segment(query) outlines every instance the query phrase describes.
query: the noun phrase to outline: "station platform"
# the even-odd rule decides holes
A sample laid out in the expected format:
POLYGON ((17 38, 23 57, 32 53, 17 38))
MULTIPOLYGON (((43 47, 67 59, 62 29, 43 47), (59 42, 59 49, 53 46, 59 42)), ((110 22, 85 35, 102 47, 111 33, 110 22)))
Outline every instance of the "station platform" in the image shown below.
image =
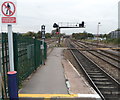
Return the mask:
POLYGON ((59 49, 55 48, 48 57, 46 62, 45 65, 41 66, 36 72, 37 73, 33 74, 29 81, 24 85, 22 91, 21 89, 20 93, 35 94, 68 94, 67 88, 65 83, 64 70, 61 63, 62 57, 63 59, 62 53, 62 49, 59 49))
POLYGON ((40 66, 35 73, 32 74, 29 79, 24 82, 23 87, 23 88, 19 90, 19 97, 22 98, 42 98, 61 97, 74 98, 79 97, 88 98, 90 98, 86 100, 101 100, 99 96, 89 84, 87 84, 82 76, 83 75, 80 75, 74 67, 69 61, 70 60, 65 59, 63 55, 63 50, 66 48, 54 48, 50 54, 49 55, 46 61, 45 65, 40 66), (90 99, 91 98, 93 99, 90 99), (98 99, 95 99, 96 98, 98 99))

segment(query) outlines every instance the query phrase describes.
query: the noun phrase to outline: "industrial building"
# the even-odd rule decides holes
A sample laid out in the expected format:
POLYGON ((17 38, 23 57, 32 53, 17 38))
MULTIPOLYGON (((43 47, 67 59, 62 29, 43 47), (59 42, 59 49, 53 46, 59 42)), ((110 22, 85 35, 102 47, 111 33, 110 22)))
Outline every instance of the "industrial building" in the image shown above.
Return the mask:
POLYGON ((120 30, 115 30, 117 31, 113 31, 109 33, 111 39, 112 38, 120 38, 120 30))
POLYGON ((120 0, 118 3, 118 30, 110 32, 109 34, 110 38, 120 38, 120 0))

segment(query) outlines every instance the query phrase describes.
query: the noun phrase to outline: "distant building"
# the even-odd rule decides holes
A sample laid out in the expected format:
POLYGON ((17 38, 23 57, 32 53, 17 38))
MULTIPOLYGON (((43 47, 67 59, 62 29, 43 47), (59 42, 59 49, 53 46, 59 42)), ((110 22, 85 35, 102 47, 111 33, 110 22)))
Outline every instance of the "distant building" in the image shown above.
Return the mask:
POLYGON ((120 0, 118 3, 118 29, 120 29, 120 0))
POLYGON ((110 38, 120 38, 120 30, 115 30, 117 31, 113 31, 109 33, 110 38))

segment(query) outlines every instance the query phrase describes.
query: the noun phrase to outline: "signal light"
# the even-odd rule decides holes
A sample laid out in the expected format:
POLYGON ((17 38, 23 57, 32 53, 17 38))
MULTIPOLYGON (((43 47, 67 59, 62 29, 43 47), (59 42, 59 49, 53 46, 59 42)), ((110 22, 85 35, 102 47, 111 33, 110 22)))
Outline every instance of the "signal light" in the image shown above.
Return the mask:
POLYGON ((59 32, 56 32, 56 34, 59 34, 59 32))
POLYGON ((55 23, 54 23, 53 27, 55 28, 59 27, 59 25, 55 23))
POLYGON ((56 29, 56 34, 59 34, 59 28, 56 29))
POLYGON ((84 21, 81 22, 83 23, 79 24, 79 27, 84 27, 84 21))

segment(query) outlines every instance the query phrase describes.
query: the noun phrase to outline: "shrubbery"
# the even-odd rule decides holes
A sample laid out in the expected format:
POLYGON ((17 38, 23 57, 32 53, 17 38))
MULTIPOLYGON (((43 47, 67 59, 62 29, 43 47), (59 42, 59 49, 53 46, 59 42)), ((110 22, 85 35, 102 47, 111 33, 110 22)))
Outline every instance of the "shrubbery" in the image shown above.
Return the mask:
POLYGON ((107 39, 106 42, 107 43, 120 44, 120 38, 115 38, 117 39, 107 39))

